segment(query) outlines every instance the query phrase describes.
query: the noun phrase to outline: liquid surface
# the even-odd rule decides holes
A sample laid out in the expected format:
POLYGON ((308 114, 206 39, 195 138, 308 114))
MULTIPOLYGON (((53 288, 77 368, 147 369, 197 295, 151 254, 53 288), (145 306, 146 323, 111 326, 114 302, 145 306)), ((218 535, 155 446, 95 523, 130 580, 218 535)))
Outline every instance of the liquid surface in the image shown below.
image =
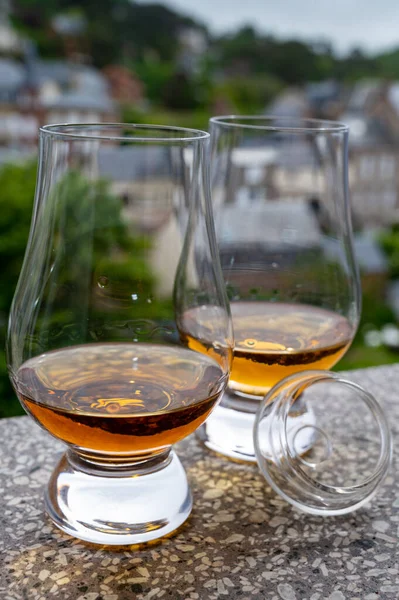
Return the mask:
POLYGON ((101 453, 117 453, 130 454, 150 452, 168 446, 183 438, 196 429, 206 418, 223 391, 226 381, 226 376, 218 364, 211 358, 184 348, 146 344, 89 344, 55 351, 30 359, 21 366, 14 381, 15 388, 24 406, 53 435, 77 447, 101 453))
POLYGON ((330 369, 345 352, 353 336, 353 329, 348 320, 336 313, 308 305, 258 302, 238 302, 231 305, 235 338, 233 366, 229 385, 233 389, 255 395, 263 394, 285 377, 298 371, 310 369, 330 369))
MULTIPOLYGON (((247 394, 257 396, 263 395, 273 386, 287 376, 296 372, 311 369, 330 369, 344 354, 354 336, 354 328, 346 318, 336 313, 309 305, 265 302, 233 302, 231 305, 235 342, 233 363, 229 383, 231 389, 247 394)), ((188 340, 189 347, 211 354, 212 349, 195 335, 195 326, 189 328, 190 333, 183 336, 188 340)), ((189 313, 191 322, 195 323, 195 309, 189 313)))

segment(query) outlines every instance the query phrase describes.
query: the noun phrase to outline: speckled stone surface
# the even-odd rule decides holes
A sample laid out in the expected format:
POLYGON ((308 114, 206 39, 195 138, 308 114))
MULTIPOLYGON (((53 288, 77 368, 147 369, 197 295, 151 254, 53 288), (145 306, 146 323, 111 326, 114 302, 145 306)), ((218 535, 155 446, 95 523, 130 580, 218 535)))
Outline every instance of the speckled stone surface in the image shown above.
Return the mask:
MULTIPOLYGON (((399 598, 399 480, 395 459, 388 479, 371 504, 348 516, 329 518, 309 516, 295 511, 268 488, 255 467, 235 464, 205 452, 193 437, 178 445, 177 450, 188 473, 194 496, 194 511, 186 526, 173 538, 142 548, 94 546, 72 539, 55 528, 43 512, 43 489, 63 447, 25 417, 0 421, 1 448, 0 463, 0 600, 52 600, 146 600, 155 599, 212 600, 220 598, 238 599, 305 600, 370 600, 399 598)), ((388 413, 396 442, 399 438, 399 366, 352 372, 349 377, 367 387, 379 398, 388 413)))

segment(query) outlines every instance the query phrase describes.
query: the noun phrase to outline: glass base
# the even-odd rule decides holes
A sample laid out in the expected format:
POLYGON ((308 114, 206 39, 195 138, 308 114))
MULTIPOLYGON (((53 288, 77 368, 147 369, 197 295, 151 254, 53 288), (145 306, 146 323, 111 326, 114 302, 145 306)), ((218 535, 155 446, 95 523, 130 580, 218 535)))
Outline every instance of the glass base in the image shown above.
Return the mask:
MULTIPOLYGON (((220 404, 202 426, 197 430, 196 435, 205 447, 236 461, 256 463, 253 436, 256 414, 261 400, 237 394, 231 390, 227 390, 224 395, 220 404)), ((292 408, 288 417, 287 428, 288 437, 292 418, 292 430, 296 431, 295 449, 298 454, 304 454, 311 449, 315 439, 315 415, 299 397, 292 408)), ((265 456, 272 453, 267 451, 267 440, 265 437, 262 441, 262 451, 265 456)), ((267 426, 266 420, 264 416, 262 428, 267 426)))
POLYGON ((182 525, 191 513, 192 505, 192 498, 186 475, 179 459, 173 451, 167 453, 122 470, 120 465, 111 468, 106 465, 99 466, 79 457, 75 452, 69 451, 62 457, 50 479, 45 497, 46 510, 50 517, 61 530, 79 539, 98 544, 116 545, 137 544, 155 540, 172 532, 182 525))

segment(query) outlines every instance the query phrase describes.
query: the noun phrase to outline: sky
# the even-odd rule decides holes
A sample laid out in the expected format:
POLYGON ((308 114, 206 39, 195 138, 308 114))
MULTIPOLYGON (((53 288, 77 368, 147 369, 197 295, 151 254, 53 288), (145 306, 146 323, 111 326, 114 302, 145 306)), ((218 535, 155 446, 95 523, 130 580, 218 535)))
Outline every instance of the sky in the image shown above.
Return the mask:
MULTIPOLYGON (((153 2, 160 2, 183 13, 193 16, 204 22, 215 33, 227 32, 245 24, 252 24, 261 30, 282 38, 295 37, 313 41, 330 40, 337 52, 344 53, 356 46, 370 52, 381 51, 399 45, 399 0, 162 0, 153 0, 153 2)), ((140 4, 151 3, 146 0, 139 0, 140 4)))

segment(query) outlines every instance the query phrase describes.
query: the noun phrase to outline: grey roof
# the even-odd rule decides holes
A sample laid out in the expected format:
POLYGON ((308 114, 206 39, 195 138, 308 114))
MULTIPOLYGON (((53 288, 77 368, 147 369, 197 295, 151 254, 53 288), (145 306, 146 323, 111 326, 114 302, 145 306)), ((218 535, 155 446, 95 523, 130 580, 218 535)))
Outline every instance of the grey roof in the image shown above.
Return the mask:
POLYGON ((108 93, 108 84, 106 79, 101 72, 92 66, 79 65, 66 61, 46 61, 38 60, 33 63, 31 70, 31 80, 38 85, 46 81, 54 81, 65 91, 58 97, 51 101, 48 105, 53 108, 66 109, 95 110, 103 112, 110 112, 114 110, 114 103, 108 93))
POLYGON ((101 72, 94 67, 76 64, 61 60, 41 60, 37 59, 35 48, 33 44, 27 42, 25 46, 26 52, 24 65, 12 59, 0 58, 0 94, 4 97, 13 96, 25 85, 36 87, 48 81, 57 83, 61 91, 60 96, 45 104, 49 107, 63 109, 94 110, 104 112, 112 112, 115 107, 113 100, 109 97, 107 80, 101 72))
MULTIPOLYGON (((235 205, 225 207, 217 219, 220 241, 223 246, 235 245, 233 246, 247 245, 256 240, 265 247, 275 250, 283 246, 289 248, 291 244, 295 247, 299 245, 305 248, 319 247, 326 257, 336 260, 343 257, 343 245, 333 238, 322 235, 316 218, 306 201, 294 200, 274 203, 270 202, 251 206, 240 207, 235 205)), ((374 238, 373 233, 364 232, 354 236, 354 252, 360 268, 364 273, 386 273, 388 268, 387 259, 374 238)))
POLYGON ((332 100, 338 98, 340 91, 340 87, 338 83, 334 80, 325 80, 325 81, 313 83, 306 84, 306 94, 308 98, 312 103, 315 102, 317 103, 332 100))
POLYGON ((277 97, 271 104, 265 112, 265 114, 277 117, 303 117, 307 111, 308 107, 306 100, 302 91, 298 90, 288 90, 277 97))
POLYGON ((97 69, 93 67, 85 65, 79 65, 71 62, 60 60, 34 60, 31 65, 32 73, 32 82, 38 85, 49 80, 54 81, 62 88, 73 88, 80 91, 85 91, 96 94, 103 94, 107 92, 108 88, 108 84, 104 75, 97 69))
MULTIPOLYGON (((232 157, 233 162, 238 166, 255 166, 263 164, 274 164, 281 168, 292 169, 297 169, 304 166, 310 166, 317 167, 320 163, 320 159, 313 146, 305 141, 299 141, 295 144, 275 144, 272 139, 268 140, 260 135, 259 139, 255 137, 250 139, 248 143, 237 149, 233 152, 232 157)), ((278 125, 278 119, 275 124, 278 125)))
POLYGON ((20 63, 15 60, 6 58, 0 58, 0 90, 14 91, 18 90, 23 84, 25 80, 25 72, 24 68, 20 63))
POLYGON ((138 177, 142 177, 154 175, 161 176, 170 173, 170 162, 168 154, 169 150, 167 147, 157 147, 149 145, 141 145, 136 147, 131 146, 111 147, 108 148, 104 147, 100 148, 98 155, 98 165, 99 171, 103 177, 122 182, 131 181, 138 177))
POLYGON ((73 80, 74 87, 78 90, 97 94, 107 94, 109 86, 107 81, 103 74, 98 70, 92 67, 86 66, 75 69, 73 80))
POLYGON ((48 80, 54 81, 63 88, 69 85, 74 68, 74 65, 66 61, 58 60, 36 60, 33 66, 32 82, 39 85, 48 80))
POLYGON ((255 239, 264 246, 275 249, 288 244, 301 245, 305 247, 311 247, 320 244, 320 229, 316 218, 306 202, 298 199, 292 201, 259 203, 243 207, 235 205, 225 206, 220 215, 218 227, 223 245, 230 244, 238 245, 252 243, 255 239))
POLYGON ((353 89, 348 104, 348 111, 364 111, 366 107, 367 103, 374 99, 380 93, 381 89, 381 82, 377 80, 376 81, 371 80, 367 81, 362 81, 356 84, 353 89))
POLYGON ((282 168, 293 169, 297 169, 304 166, 308 166, 316 168, 320 165, 320 158, 316 153, 315 148, 316 146, 304 141, 298 141, 298 143, 286 144, 280 152, 278 160, 278 165, 282 168))
POLYGON ((114 108, 114 102, 106 94, 100 95, 93 94, 83 91, 71 91, 63 94, 50 103, 49 104, 52 108, 61 109, 98 110, 104 112, 111 112, 114 108))

